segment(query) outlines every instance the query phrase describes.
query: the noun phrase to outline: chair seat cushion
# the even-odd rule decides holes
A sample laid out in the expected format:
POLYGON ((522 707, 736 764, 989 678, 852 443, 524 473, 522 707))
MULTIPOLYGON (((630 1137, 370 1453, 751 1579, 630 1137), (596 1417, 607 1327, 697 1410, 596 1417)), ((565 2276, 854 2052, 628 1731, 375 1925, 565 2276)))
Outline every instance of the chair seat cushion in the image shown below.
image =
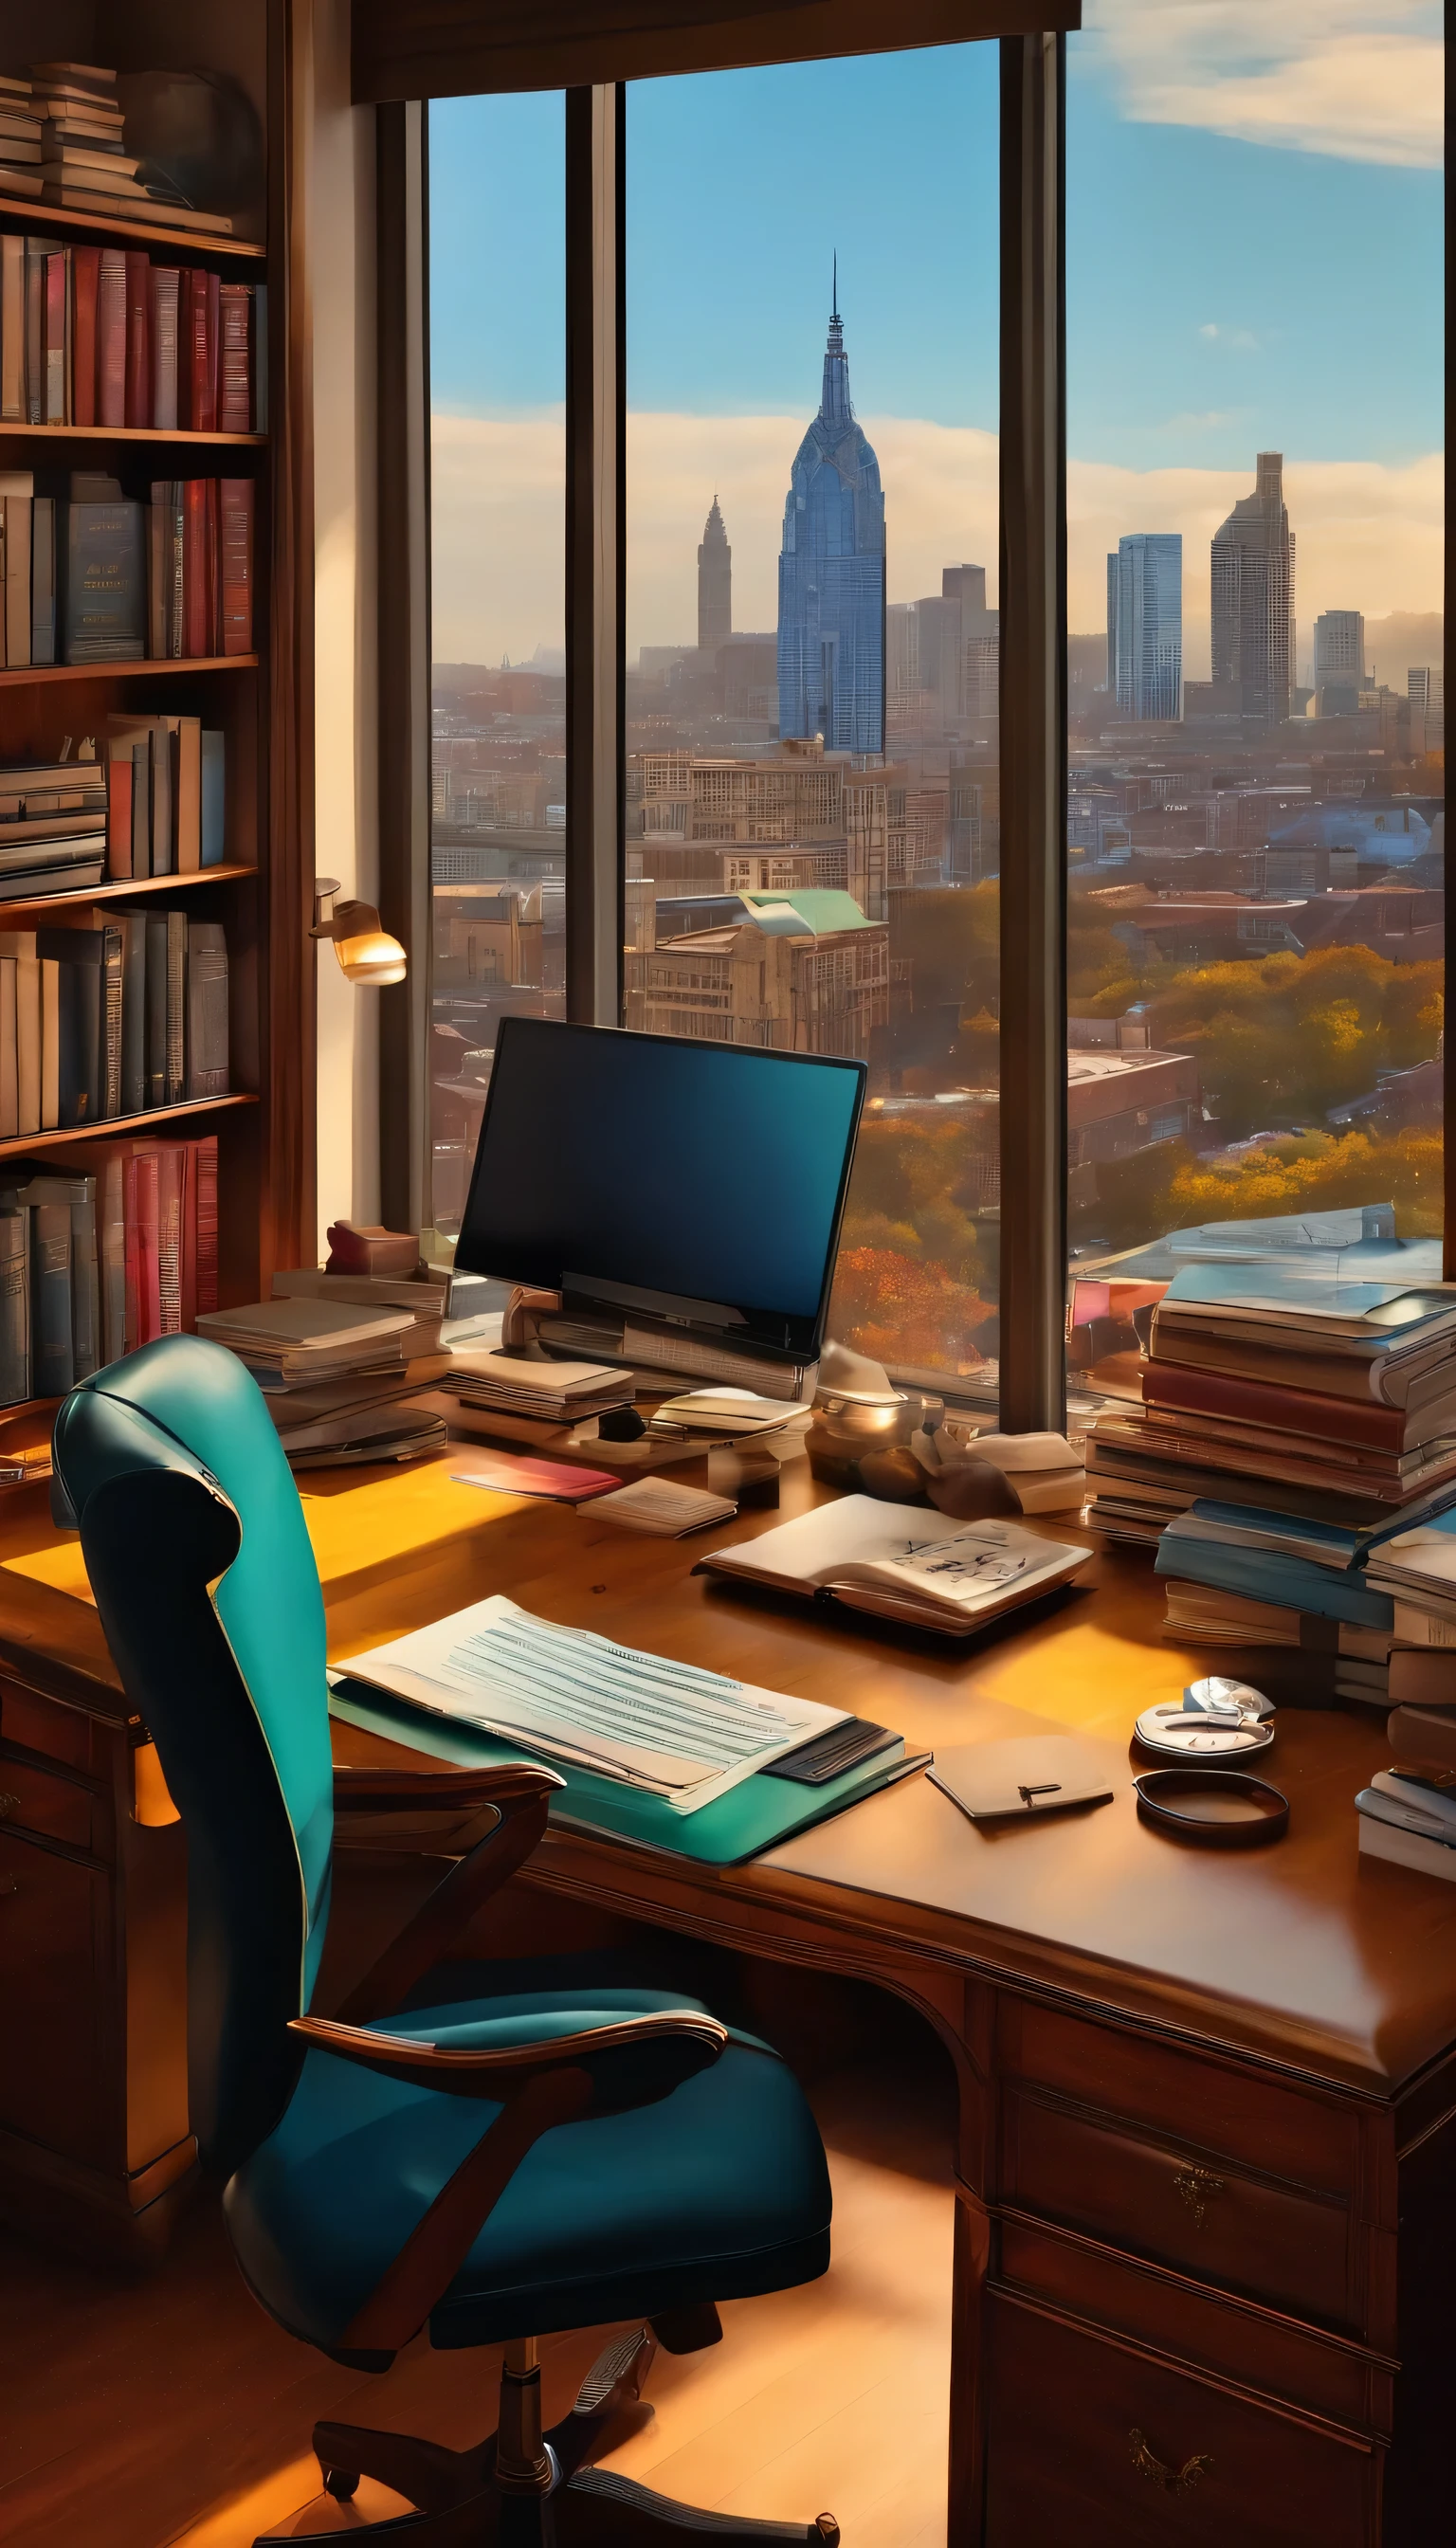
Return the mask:
MULTIPOLYGON (((444 2347, 489 2343, 790 2287, 824 2272, 829 2260, 830 2189, 820 2136, 791 2072, 766 2045, 735 2031, 719 2059, 654 2106, 553 2129, 528 2150, 429 2322, 432 2343, 444 2347)), ((401 2084, 312 2049, 283 2120, 231 2180, 225 2199, 229 2229, 244 2274, 262 2302, 289 2330, 328 2353, 339 2350, 346 2326, 450 2175, 500 2112, 499 2106, 401 2084)), ((644 2012, 700 2005, 663 1990, 585 1986, 568 1993, 525 1993, 418 2010, 379 2023, 378 2030, 458 2046, 559 2034, 644 2012)))

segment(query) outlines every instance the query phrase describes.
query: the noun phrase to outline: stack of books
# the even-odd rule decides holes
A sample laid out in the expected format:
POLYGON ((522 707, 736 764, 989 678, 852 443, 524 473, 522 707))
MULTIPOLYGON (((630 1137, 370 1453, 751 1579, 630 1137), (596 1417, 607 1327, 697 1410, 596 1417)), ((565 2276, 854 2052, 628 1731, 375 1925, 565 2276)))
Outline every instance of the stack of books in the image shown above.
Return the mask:
POLYGON ((1356 1796, 1360 1852, 1456 1882, 1456 1512, 1448 1510, 1383 1542, 1372 1554, 1366 1569, 1372 1583, 1393 1601, 1395 1636, 1389 1674, 1391 1766, 1356 1796))
POLYGON ((299 1468, 409 1458, 444 1446, 447 1428, 438 1413, 410 1402, 439 1378, 448 1359, 438 1351, 438 1316, 421 1321, 411 1312, 304 1296, 283 1297, 198 1319, 198 1331, 234 1352, 254 1373, 291 1463, 299 1468), (419 1352, 432 1336, 435 1349, 419 1352))
POLYGON ((110 903, 93 915, 99 925, 0 932, 0 1139, 90 1126, 159 1108, 217 1099, 229 1093, 228 948, 223 924, 149 902, 132 910, 110 903))
POLYGON ((94 745, 89 759, 0 767, 0 903, 95 886, 102 880, 107 858, 107 768, 94 757, 94 745))
POLYGON ((493 1348, 460 1347, 453 1352, 445 1385, 467 1407, 561 1424, 575 1424, 632 1404, 635 1395, 632 1371, 617 1367, 523 1357, 493 1348))
POLYGON ((266 286, 222 279, 215 271, 152 259, 145 251, 67 242, 50 235, 28 234, 0 239, 0 410, 5 419, 39 425, 197 431, 244 435, 266 431, 266 286))
POLYGON ((1104 1409, 1088 1432, 1088 1464, 1095 1496, 1088 1518, 1112 1537, 1157 1546, 1157 1570, 1168 1582, 1167 1635, 1268 1654, 1297 1649, 1295 1679, 1384 1706, 1395 1631, 1393 1604, 1370 1561, 1378 1546, 1456 1502, 1456 1290, 1348 1279, 1334 1263, 1321 1270, 1265 1262, 1184 1267, 1153 1312, 1140 1405, 1104 1409))
POLYGON ((222 235, 231 231, 230 217, 192 208, 161 171, 125 153, 125 116, 117 94, 117 69, 67 61, 33 62, 28 79, 8 74, 0 82, 0 120, 5 128, 0 155, 0 193, 38 198, 73 211, 155 221, 222 235))
POLYGON ((210 1136, 186 1140, 136 1139, 72 1144, 53 1161, 6 1163, 0 1188, 0 1407, 56 1396, 122 1356, 163 1335, 191 1328, 218 1305, 218 1138, 210 1136))

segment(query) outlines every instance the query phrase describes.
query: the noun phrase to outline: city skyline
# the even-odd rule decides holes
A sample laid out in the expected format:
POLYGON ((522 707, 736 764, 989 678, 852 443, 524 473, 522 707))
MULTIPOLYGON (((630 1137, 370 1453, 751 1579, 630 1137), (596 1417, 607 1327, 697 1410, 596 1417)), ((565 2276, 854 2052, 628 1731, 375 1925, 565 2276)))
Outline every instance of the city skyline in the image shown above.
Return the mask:
POLYGON ((778 728, 781 740, 822 736, 829 749, 874 754, 884 749, 885 670, 885 511, 878 461, 854 411, 838 297, 837 259, 819 406, 794 458, 784 510, 778 576, 777 641, 778 728))

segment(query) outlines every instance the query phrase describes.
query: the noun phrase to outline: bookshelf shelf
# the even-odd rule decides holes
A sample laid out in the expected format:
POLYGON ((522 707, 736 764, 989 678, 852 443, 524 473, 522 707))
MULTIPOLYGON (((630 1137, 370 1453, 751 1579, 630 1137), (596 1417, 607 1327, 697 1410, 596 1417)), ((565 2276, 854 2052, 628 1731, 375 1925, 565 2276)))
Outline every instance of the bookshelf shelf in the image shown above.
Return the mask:
POLYGON ((49 683, 194 674, 199 673, 256 671, 260 658, 255 654, 197 658, 146 658, 94 664, 21 668, 0 671, 0 688, 49 683))
MULTIPOLYGON (((7 1429, 17 1421, 55 1413, 62 1402, 58 1397, 33 1398, 0 1407, 0 1462, 4 1461, 7 1429)), ((0 1494, 13 1491, 16 1481, 0 1482, 0 1494)))
POLYGON ((70 211, 33 199, 0 196, 0 228, 12 223, 31 232, 41 231, 186 248, 198 262, 221 257, 261 261, 268 255, 265 246, 228 235, 116 217, 70 211))
POLYGON ((115 880, 99 886, 83 887, 0 903, 0 927, 7 927, 33 913, 60 911, 72 906, 83 910, 97 904, 163 891, 174 891, 218 884, 257 875, 258 869, 246 862, 225 862, 205 868, 133 880, 115 880))
POLYGON ((123 444, 244 447, 266 447, 268 436, 264 433, 236 433, 161 428, 121 428, 101 425, 38 424, 13 420, 0 420, 0 438, 23 438, 36 444, 55 441, 119 443, 123 444))
POLYGON ((81 1126, 9 1138, 0 1141, 0 1159, 24 1157, 78 1141, 93 1141, 114 1137, 143 1136, 156 1128, 223 1111, 254 1107, 260 1102, 254 1093, 237 1092, 223 1097, 185 1102, 174 1106, 152 1109, 138 1115, 101 1120, 81 1126))

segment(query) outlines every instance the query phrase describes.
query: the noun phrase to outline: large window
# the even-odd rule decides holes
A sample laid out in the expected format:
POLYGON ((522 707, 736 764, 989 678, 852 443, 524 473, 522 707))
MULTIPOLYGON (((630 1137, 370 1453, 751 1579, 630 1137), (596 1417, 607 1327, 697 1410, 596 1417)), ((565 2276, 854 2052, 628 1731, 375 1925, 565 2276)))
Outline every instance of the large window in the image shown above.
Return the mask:
POLYGON ((560 93, 442 101, 429 110, 431 595, 430 1151, 426 1244, 448 1256, 457 1231, 500 1017, 564 1015, 566 844, 564 537, 565 446, 564 101, 560 93))
POLYGON ((1114 1388, 1136 1310, 1191 1250, 1385 1237, 1430 1240, 1428 1271, 1439 1272, 1443 973, 1443 324, 1440 17, 1436 9, 1357 0, 1335 12, 1167 9, 1163 0, 1115 0, 1068 42, 1068 1112, 1071 1373, 1114 1388))
POLYGON ((921 1366, 984 1398, 996 1385, 999 1193, 996 48, 967 46, 633 84, 627 102, 627 622, 624 1022, 636 1029, 864 1057, 870 1087, 834 1295, 833 1332, 899 1369, 921 1366))

